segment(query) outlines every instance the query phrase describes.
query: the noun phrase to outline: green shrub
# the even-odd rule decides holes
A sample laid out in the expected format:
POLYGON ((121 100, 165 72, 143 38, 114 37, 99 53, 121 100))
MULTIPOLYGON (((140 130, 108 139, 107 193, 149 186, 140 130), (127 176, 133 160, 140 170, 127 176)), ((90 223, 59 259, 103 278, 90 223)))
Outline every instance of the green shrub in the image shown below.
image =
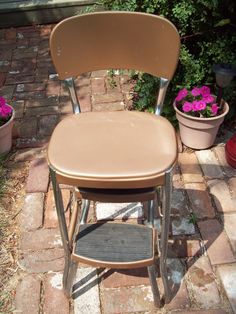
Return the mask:
MULTIPOLYGON (((236 2, 233 0, 132 0, 125 1, 117 0, 100 0, 100 4, 107 10, 141 11, 160 15, 165 17, 175 24, 181 36, 181 44, 180 61, 175 75, 168 89, 168 94, 164 109, 164 113, 169 119, 173 118, 172 103, 178 89, 184 87, 192 87, 198 85, 206 84, 214 86, 215 76, 212 70, 213 63, 230 63, 236 65, 236 2)), ((155 103, 155 97, 158 80, 147 74, 139 75, 135 89, 137 94, 134 100, 134 105, 137 110, 153 110, 155 103)), ((224 97, 231 105, 231 117, 236 107, 236 94, 235 83, 235 79, 225 91, 224 97)))

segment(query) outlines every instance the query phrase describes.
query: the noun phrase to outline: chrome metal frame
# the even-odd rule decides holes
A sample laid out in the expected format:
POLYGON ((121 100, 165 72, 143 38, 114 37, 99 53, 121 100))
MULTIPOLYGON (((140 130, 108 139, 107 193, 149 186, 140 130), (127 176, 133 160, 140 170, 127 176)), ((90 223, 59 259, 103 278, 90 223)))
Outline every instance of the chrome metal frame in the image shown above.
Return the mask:
MULTIPOLYGON (((78 214, 76 226, 73 235, 73 241, 69 240, 62 197, 61 190, 56 178, 56 171, 50 166, 50 172, 52 183, 57 214, 65 256, 65 266, 63 276, 63 287, 67 296, 70 297, 72 292, 73 279, 75 275, 77 267, 77 263, 71 260, 72 244, 75 239, 75 234, 77 234, 79 225, 87 222, 88 212, 90 205, 90 200, 83 200, 81 215, 80 219, 78 214)), ((168 245, 168 238, 170 221, 171 205, 172 179, 172 169, 171 169, 165 173, 165 185, 163 186, 162 213, 163 214, 161 227, 160 246, 160 272, 164 287, 165 303, 170 303, 171 297, 170 288, 168 282, 167 268, 166 264, 168 245)), ((160 299, 160 295, 156 279, 155 264, 147 267, 150 282, 154 300, 155 307, 160 307, 161 302, 160 299)), ((152 229, 154 226, 154 211, 159 205, 159 201, 155 199, 148 202, 148 216, 147 223, 152 229)), ((77 199, 73 200, 77 202, 77 199)))
MULTIPOLYGON (((159 308, 160 308, 161 303, 160 298, 160 294, 157 283, 156 278, 156 276, 155 265, 151 265, 147 267, 148 271, 149 278, 151 286, 152 294, 153 292, 154 305, 159 308)), ((147 224, 150 228, 154 228, 154 214, 155 204, 155 200, 151 200, 149 201, 148 202, 148 211, 147 224)), ((157 236, 158 238, 158 233, 157 236)))
POLYGON ((172 172, 173 168, 172 168, 165 173, 165 184, 163 187, 162 211, 163 216, 162 218, 161 229, 160 252, 160 269, 161 277, 163 282, 165 299, 165 303, 169 303, 171 299, 171 293, 170 288, 168 282, 168 278, 166 261, 167 257, 168 245, 169 227, 170 223, 171 205, 172 183, 172 172))
POLYGON ((78 99, 78 98, 75 87, 74 79, 72 78, 68 78, 64 80, 66 86, 68 87, 72 104, 73 109, 73 113, 76 114, 82 113, 81 112, 81 110, 80 105, 78 99))
POLYGON ((81 225, 86 223, 87 221, 88 213, 90 205, 90 201, 85 199, 84 201, 83 199, 82 209, 80 223, 81 225))
POLYGON ((157 103, 155 109, 155 114, 157 115, 161 115, 163 107, 165 97, 168 86, 170 82, 170 80, 164 78, 160 78, 160 83, 159 90, 157 98, 157 103))
POLYGON ((64 250, 65 254, 64 256, 65 260, 65 264, 63 276, 63 287, 67 296, 70 297, 72 292, 72 288, 73 280, 77 267, 77 263, 73 262, 71 259, 72 247, 69 240, 67 227, 66 222, 64 209, 62 197, 61 190, 58 183, 56 178, 56 174, 55 170, 51 167, 49 167, 50 171, 50 173, 53 189, 56 208, 58 219, 61 236, 64 250))
POLYGON ((156 276, 155 265, 152 265, 147 267, 148 271, 149 278, 151 286, 152 294, 153 292, 154 305, 158 308, 160 308, 161 304, 160 297, 160 295, 156 279, 156 276))

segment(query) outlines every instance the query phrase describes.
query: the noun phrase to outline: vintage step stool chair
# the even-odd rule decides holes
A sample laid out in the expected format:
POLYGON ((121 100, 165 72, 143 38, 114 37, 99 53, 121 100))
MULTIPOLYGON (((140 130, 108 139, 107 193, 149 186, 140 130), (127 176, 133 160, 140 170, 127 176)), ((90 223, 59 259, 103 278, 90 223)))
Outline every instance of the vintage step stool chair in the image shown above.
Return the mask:
POLYGON ((96 267, 119 268, 135 268, 147 266, 155 304, 160 307, 160 297, 155 274, 155 249, 159 243, 154 225, 154 210, 161 206, 162 219, 159 254, 160 262, 160 271, 164 287, 165 302, 170 302, 170 289, 168 283, 166 264, 169 223, 170 218, 171 174, 177 159, 177 151, 176 134, 171 124, 164 118, 160 116, 168 84, 175 71, 178 61, 180 42, 177 30, 169 21, 162 17, 141 13, 117 12, 100 12, 67 18, 58 24, 51 33, 50 48, 53 61, 60 79, 64 80, 69 89, 74 114, 66 118, 56 126, 50 141, 47 154, 59 223, 65 254, 65 265, 63 283, 66 294, 71 296, 73 278, 77 263, 81 261, 96 267), (102 69, 134 69, 160 77, 160 85, 155 114, 133 111, 101 112, 81 112, 74 85, 74 78, 81 74, 102 69), (102 202, 149 202, 148 225, 107 222, 90 224, 86 222, 90 200, 102 202), (74 210, 69 228, 67 229, 61 193, 60 184, 74 185, 83 201, 81 218, 77 218, 78 208, 74 210))

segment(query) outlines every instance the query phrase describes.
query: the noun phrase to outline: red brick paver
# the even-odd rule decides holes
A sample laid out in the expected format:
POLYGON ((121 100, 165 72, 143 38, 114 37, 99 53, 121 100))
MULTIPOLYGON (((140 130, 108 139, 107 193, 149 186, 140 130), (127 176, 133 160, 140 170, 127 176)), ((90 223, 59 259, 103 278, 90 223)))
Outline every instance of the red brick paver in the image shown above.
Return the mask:
POLYGON ((184 185, 186 189, 188 194, 193 212, 195 213, 198 218, 213 218, 215 215, 215 211, 212 205, 210 196, 209 195, 206 189, 206 188, 205 184, 201 183, 188 183, 184 185))
POLYGON ((200 229, 201 234, 205 243, 212 266, 213 265, 236 262, 236 260, 231 249, 226 233, 224 230, 222 225, 215 219, 211 219, 213 220, 208 220, 199 222, 198 225, 200 229))
POLYGON ((16 289, 15 307, 20 313, 31 314, 39 314, 40 298, 41 286, 41 282, 39 277, 35 275, 27 275, 22 279, 20 280, 16 289))
POLYGON ((197 159, 196 155, 193 153, 183 153, 179 154, 179 161, 183 178, 186 183, 190 183, 197 182, 195 183, 203 182, 203 177, 202 172, 197 159))
POLYGON ((63 292, 62 287, 62 273, 52 273, 47 275, 44 281, 44 297, 43 312, 46 314, 53 314, 51 313, 60 314, 69 314, 69 301, 68 299, 63 292))
POLYGON ((37 229, 43 226, 43 214, 44 198, 44 194, 42 193, 28 193, 25 198, 25 202, 23 206, 20 218, 21 226, 22 231, 27 231, 37 229))
POLYGON ((32 161, 30 167, 29 172, 29 176, 27 182, 26 190, 28 193, 41 192, 47 192, 49 180, 49 171, 47 163, 45 159, 43 158, 37 158, 32 161))

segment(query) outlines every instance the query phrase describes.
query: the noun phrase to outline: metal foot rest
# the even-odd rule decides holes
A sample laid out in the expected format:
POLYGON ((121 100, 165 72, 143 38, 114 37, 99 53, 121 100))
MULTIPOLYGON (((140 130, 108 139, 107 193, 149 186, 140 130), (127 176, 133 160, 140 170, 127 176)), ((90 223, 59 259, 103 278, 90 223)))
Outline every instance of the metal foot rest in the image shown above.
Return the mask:
POLYGON ((145 226, 122 223, 98 223, 94 224, 87 224, 81 225, 74 246, 72 255, 72 259, 79 261, 98 267, 121 268, 138 267, 147 266, 153 264, 154 258, 154 248, 155 234, 154 229, 145 226))

